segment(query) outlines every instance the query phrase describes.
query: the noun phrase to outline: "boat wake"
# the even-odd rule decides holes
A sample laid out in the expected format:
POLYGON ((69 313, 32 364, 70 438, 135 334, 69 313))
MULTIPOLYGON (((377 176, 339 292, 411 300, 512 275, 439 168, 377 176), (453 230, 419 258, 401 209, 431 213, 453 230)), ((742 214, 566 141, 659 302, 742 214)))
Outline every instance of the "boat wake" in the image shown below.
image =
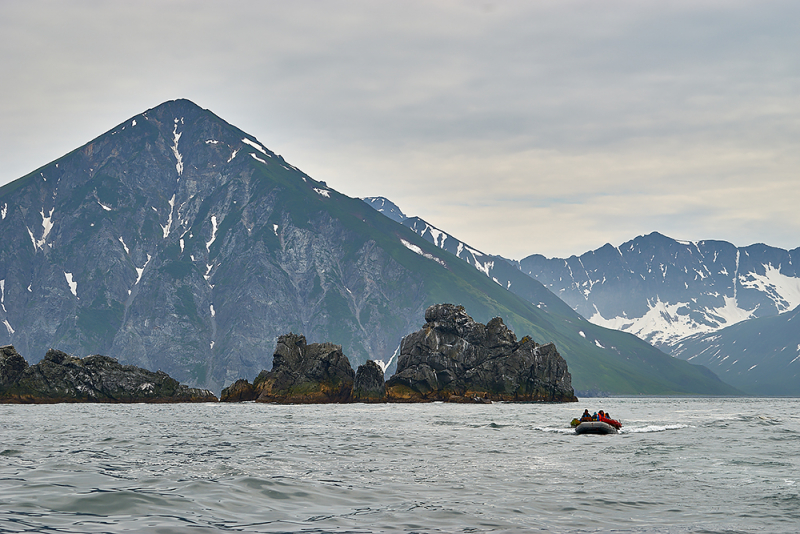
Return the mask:
POLYGON ((672 424, 668 425, 649 425, 642 427, 632 427, 626 428, 624 427, 618 432, 623 433, 643 433, 662 432, 672 430, 676 430, 686 428, 691 428, 691 425, 681 424, 672 424))
POLYGON ((534 430, 539 431, 551 433, 568 434, 574 434, 575 432, 574 428, 542 427, 534 427, 534 430))

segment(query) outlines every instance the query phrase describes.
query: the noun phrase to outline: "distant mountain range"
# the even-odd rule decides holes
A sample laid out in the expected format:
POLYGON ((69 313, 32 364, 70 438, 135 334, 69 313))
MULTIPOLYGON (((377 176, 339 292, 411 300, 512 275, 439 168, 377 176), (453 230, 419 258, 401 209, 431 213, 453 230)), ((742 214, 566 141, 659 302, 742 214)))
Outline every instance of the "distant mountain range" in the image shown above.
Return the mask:
POLYGON ((800 303, 800 248, 789 251, 760 244, 740 248, 723 241, 680 242, 657 233, 639 237, 618 247, 608 244, 594 251, 564 259, 534 255, 515 261, 482 253, 417 217, 408 217, 392 202, 382 197, 370 197, 363 200, 375 209, 410 228, 427 240, 456 255, 504 287, 542 308, 561 309, 538 288, 532 288, 511 273, 517 270, 538 281, 593 324, 631 333, 680 358, 706 365, 725 381, 746 392, 761 395, 800 395, 800 357, 800 328, 790 322, 800 303))
POLYGON ((50 347, 81 356, 99 353, 151 370, 162 369, 180 381, 220 392, 221 387, 269 368, 277 336, 291 332, 304 334, 310 343, 328 341, 341 345, 354 367, 369 359, 380 360, 391 375, 400 338, 423 325, 425 308, 436 303, 462 304, 477 322, 500 316, 519 336, 530 335, 539 343, 554 342, 568 364, 576 391, 628 394, 735 393, 706 369, 670 357, 632 335, 592 325, 535 280, 501 258, 473 252, 475 268, 362 202, 345 196, 293 166, 251 136, 185 99, 166 103, 131 118, 83 146, 0 189, 0 345, 13 344, 28 360, 36 362, 50 347))

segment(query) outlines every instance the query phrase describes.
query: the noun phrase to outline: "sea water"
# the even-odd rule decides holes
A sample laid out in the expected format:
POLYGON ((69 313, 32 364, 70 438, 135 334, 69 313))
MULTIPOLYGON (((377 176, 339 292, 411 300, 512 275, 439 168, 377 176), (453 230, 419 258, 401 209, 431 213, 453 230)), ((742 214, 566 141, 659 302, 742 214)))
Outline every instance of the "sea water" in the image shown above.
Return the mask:
POLYGON ((800 401, 794 399, 709 398, 586 398, 575 404, 484 404, 276 405, 263 404, 89 405, 0 405, 0 531, 7 532, 415 532, 527 532, 800 533, 800 401), (602 408, 625 424, 620 435, 575 435, 568 423, 586 408, 593 412, 602 408))

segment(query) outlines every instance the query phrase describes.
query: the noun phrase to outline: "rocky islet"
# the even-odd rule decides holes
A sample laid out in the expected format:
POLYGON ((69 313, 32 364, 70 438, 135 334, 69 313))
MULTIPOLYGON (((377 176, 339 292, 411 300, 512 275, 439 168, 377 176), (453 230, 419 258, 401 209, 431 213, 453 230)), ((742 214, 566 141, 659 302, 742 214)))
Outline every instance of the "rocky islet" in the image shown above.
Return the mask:
POLYGON ((13 346, 9 346, 0 347, 0 403, 51 403, 74 402, 125 403, 139 402, 162 403, 191 402, 216 402, 216 396, 208 390, 193 388, 183 385, 162 371, 154 372, 130 365, 122 365, 115 358, 99 355, 78 358, 58 350, 50 349, 39 363, 30 366, 13 346))
POLYGON ((247 401, 291 403, 364 402, 426 402, 437 401, 460 402, 515 401, 565 402, 576 401, 567 365, 553 344, 539 345, 527 336, 518 341, 514 333, 497 317, 485 325, 474 321, 462 306, 440 304, 429 307, 425 312, 426 323, 422 329, 405 337, 401 343, 397 373, 384 383, 383 369, 372 360, 360 366, 355 374, 340 346, 329 343, 307 344, 304 336, 296 334, 282 335, 278 340, 271 371, 262 371, 251 384, 245 380, 239 380, 222 391, 221 402, 247 401))

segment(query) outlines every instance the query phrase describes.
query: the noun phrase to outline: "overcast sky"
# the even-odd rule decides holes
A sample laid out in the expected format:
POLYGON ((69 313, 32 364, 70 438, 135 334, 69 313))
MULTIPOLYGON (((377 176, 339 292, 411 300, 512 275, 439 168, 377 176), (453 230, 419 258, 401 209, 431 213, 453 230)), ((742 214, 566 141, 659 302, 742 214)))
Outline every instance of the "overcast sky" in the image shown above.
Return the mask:
POLYGON ((518 259, 533 253, 566 257, 656 231, 684 240, 721 239, 742 246, 760 242, 783 248, 800 247, 800 2, 794 1, 465 1, 289 1, 142 1, 136 2, 1 0, 0 13, 0 186, 71 151, 134 115, 170 99, 187 98, 247 132, 315 178, 352 197, 387 196, 407 214, 419 216, 481 250, 518 259))

